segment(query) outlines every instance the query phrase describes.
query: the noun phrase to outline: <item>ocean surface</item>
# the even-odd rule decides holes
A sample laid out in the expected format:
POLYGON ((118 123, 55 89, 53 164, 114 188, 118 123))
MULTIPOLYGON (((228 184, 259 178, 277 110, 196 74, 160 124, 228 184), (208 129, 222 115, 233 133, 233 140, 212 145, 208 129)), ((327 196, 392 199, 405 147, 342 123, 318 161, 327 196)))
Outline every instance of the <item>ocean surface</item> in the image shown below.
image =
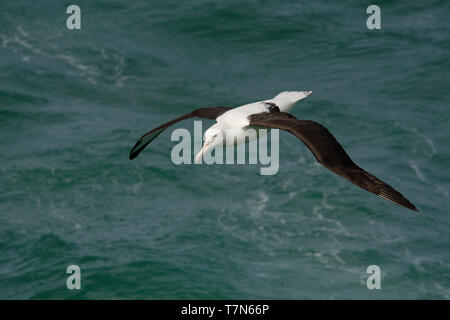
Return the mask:
MULTIPOLYGON (((203 1, 199 0, 103 1, 0 1, 0 299, 450 299, 450 3, 446 1, 376 1, 381 10, 381 30, 369 30, 366 26, 368 1, 203 1), (270 98, 285 90, 313 90, 313 94, 291 110, 296 117, 318 121, 330 130, 359 165, 396 188, 418 207, 419 213, 401 207, 366 192, 320 166, 306 147, 287 132, 280 132, 280 168, 277 175, 260 176, 260 165, 174 165, 170 154, 177 141, 171 141, 171 129, 182 128, 193 130, 193 120, 184 121, 163 133, 135 161, 128 160, 129 151, 140 136, 161 123, 198 108, 214 105, 235 106, 270 98), (81 30, 69 30, 66 26, 68 4, 77 4, 81 9, 81 30), (66 285, 68 265, 79 265, 81 272, 81 290, 69 290, 66 285), (366 283, 370 264, 381 268, 381 289, 368 290, 366 283)), ((203 130, 214 121, 203 120, 203 130)))

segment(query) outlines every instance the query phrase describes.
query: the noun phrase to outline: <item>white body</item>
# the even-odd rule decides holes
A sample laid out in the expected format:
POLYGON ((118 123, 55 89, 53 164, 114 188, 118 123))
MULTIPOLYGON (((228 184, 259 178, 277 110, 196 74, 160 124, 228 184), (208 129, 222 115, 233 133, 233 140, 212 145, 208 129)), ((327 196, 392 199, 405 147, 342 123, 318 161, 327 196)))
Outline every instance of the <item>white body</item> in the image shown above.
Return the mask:
POLYGON ((267 103, 273 103, 279 108, 281 112, 289 112, 297 102, 305 98, 311 94, 311 91, 286 91, 280 93, 272 99, 265 100, 244 105, 228 111, 223 114, 216 119, 217 123, 210 127, 205 133, 205 140, 203 148, 196 156, 196 161, 199 161, 203 153, 212 149, 217 145, 221 145, 231 146, 255 139, 257 136, 248 133, 249 123, 248 116, 255 114, 268 112, 268 108, 267 103))

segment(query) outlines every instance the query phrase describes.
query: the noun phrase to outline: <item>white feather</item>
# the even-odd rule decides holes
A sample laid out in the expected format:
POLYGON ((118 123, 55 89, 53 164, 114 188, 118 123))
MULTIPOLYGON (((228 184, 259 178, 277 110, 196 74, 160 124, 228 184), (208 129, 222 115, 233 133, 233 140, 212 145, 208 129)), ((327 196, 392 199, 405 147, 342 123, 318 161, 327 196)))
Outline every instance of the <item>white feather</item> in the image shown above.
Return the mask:
POLYGON ((252 103, 241 106, 228 111, 217 118, 216 121, 228 128, 242 128, 249 125, 248 117, 251 115, 261 113, 267 111, 267 105, 263 102, 271 102, 276 104, 282 112, 289 112, 297 102, 305 98, 311 94, 311 91, 286 91, 280 93, 272 99, 252 103))

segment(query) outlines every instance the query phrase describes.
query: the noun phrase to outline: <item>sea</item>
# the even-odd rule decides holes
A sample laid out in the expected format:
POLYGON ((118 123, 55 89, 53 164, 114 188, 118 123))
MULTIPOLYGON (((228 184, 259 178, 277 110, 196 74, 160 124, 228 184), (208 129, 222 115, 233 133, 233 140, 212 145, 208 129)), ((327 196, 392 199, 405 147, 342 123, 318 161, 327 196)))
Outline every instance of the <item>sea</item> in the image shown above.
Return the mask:
MULTIPOLYGON (((443 0, 417 1, 272 1, 264 0, 222 1, 188 0, 10 1, 0 0, 0 299, 422 299, 450 299, 450 2, 443 0), (177 144, 170 135, 176 129, 194 130, 194 119, 184 120, 165 131, 134 160, 128 160, 130 149, 143 134, 162 123, 204 106, 236 106, 271 98, 281 92, 312 90, 312 95, 298 103, 291 112, 298 119, 314 120, 327 127, 357 164, 396 188, 421 211, 415 212, 389 202, 359 188, 321 166, 303 143, 287 132, 279 131, 279 171, 273 175, 260 175, 261 164, 174 164, 171 153, 177 144)), ((203 131, 215 122, 203 119, 203 131)))

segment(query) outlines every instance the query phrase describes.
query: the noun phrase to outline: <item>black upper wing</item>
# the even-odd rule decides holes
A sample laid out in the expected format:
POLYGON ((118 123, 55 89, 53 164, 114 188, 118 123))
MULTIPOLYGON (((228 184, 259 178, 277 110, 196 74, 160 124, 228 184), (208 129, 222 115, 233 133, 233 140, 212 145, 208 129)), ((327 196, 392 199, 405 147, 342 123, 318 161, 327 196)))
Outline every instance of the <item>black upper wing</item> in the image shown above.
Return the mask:
POLYGON ((392 202, 413 210, 418 211, 416 207, 401 194, 387 184, 366 171, 355 164, 332 134, 323 126, 316 122, 307 120, 300 120, 287 113, 279 112, 275 113, 270 113, 260 114, 256 117, 249 116, 250 126, 259 126, 282 129, 288 131, 296 136, 308 147, 315 157, 318 162, 330 170, 358 186, 383 198, 392 202))
POLYGON ((136 143, 130 152, 129 159, 131 160, 137 157, 140 152, 160 134, 167 128, 177 122, 190 118, 196 117, 210 119, 214 120, 222 114, 231 109, 231 108, 220 106, 216 106, 214 107, 210 107, 197 109, 191 112, 180 117, 174 119, 165 123, 150 131, 143 135, 136 143))

